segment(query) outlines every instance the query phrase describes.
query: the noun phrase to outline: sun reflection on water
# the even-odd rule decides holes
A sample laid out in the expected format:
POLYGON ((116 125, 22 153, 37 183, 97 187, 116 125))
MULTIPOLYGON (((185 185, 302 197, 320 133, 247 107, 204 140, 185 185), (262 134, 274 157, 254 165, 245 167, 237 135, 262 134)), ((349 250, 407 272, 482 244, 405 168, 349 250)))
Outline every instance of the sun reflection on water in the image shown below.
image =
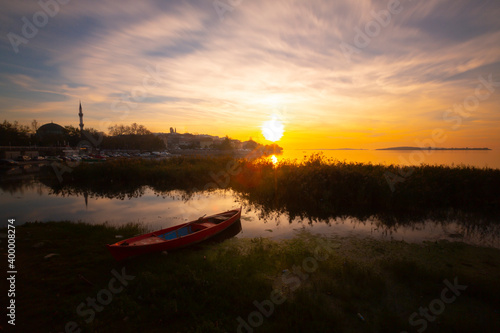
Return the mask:
POLYGON ((274 155, 272 155, 271 158, 270 158, 274 166, 275 165, 278 163, 278 158, 274 155))

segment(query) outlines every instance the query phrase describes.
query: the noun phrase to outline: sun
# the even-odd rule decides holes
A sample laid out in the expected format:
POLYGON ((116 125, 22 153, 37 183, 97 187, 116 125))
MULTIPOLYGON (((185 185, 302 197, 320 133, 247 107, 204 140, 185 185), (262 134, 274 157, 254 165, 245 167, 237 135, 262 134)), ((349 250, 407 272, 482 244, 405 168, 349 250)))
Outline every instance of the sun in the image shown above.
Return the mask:
POLYGON ((271 156, 271 162, 274 164, 272 165, 276 165, 278 162, 278 158, 274 155, 271 156))
POLYGON ((272 119, 267 121, 263 123, 262 128, 262 133, 266 140, 268 140, 274 142, 279 141, 282 137, 284 133, 284 126, 282 122, 275 116, 273 116, 272 119))

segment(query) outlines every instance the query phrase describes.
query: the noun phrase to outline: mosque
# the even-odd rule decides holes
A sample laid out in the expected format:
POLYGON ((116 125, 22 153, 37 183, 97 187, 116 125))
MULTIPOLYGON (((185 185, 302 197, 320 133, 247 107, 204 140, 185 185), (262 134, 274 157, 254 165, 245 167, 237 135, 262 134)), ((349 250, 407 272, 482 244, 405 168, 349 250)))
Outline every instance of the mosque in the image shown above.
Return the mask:
POLYGON ((43 125, 38 128, 36 134, 39 139, 42 140, 59 136, 64 136, 66 129, 60 125, 52 122, 43 125))
MULTIPOLYGON (((38 139, 42 142, 50 143, 54 144, 58 142, 61 144, 63 143, 67 130, 62 126, 56 123, 51 122, 43 125, 38 128, 36 134, 38 139)), ((83 126, 84 128, 83 119, 83 114, 82 109, 81 102, 80 100, 79 111, 78 115, 80 119, 80 125, 79 123, 80 131, 81 135, 83 135, 83 126)))

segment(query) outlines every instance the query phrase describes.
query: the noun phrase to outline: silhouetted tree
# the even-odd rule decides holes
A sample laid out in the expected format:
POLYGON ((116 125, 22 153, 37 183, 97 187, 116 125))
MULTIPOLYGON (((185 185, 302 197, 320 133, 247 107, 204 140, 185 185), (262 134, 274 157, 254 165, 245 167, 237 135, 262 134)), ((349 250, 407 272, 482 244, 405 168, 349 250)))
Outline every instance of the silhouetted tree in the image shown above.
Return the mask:
POLYGON ((134 123, 129 126, 115 124, 115 125, 108 128, 110 137, 109 135, 103 138, 102 148, 107 149, 128 149, 151 150, 161 150, 166 148, 162 139, 152 134, 145 126, 134 123))
POLYGON ((119 125, 110 126, 108 129, 109 131, 109 135, 115 136, 124 135, 144 135, 151 134, 151 133, 146 127, 142 125, 138 125, 137 123, 133 123, 133 124, 129 126, 125 126, 121 124, 119 125))
POLYGON ((254 150, 255 149, 259 146, 259 144, 251 139, 250 140, 244 143, 243 148, 246 149, 254 150))
POLYGON ((218 149, 223 150, 232 150, 233 148, 231 141, 227 135, 219 146, 218 149))
POLYGON ((36 133, 39 127, 39 125, 36 119, 33 119, 32 123, 31 124, 31 130, 33 134, 37 134, 36 133))
POLYGON ((80 132, 79 128, 77 128, 71 125, 63 127, 66 129, 66 140, 69 144, 70 146, 74 147, 78 144, 81 139, 80 132))
POLYGON ((5 146, 10 146, 8 145, 17 146, 30 145, 30 128, 27 126, 21 125, 15 120, 13 124, 4 119, 4 122, 0 124, 0 145, 5 146))

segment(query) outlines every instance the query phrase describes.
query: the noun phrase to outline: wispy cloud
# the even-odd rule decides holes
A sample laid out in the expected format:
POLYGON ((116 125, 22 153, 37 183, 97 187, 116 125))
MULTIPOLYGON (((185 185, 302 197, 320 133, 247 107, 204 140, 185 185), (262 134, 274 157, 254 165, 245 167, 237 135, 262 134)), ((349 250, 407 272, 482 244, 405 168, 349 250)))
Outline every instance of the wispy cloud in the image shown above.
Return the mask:
MULTIPOLYGON (((348 61, 339 45, 343 42, 353 44, 358 32, 374 19, 374 14, 386 9, 390 0, 338 1, 243 1, 221 21, 210 1, 127 1, 118 2, 106 1, 69 1, 28 44, 19 45, 20 52, 15 55, 7 38, 1 39, 0 50, 5 56, 0 64, 0 96, 3 105, 2 114, 5 118, 23 120, 38 118, 41 122, 59 119, 61 123, 76 123, 76 105, 78 98, 85 102, 86 125, 97 124, 103 117, 120 122, 142 122, 158 132, 172 126, 192 131, 246 136, 258 134, 261 125, 275 110, 286 107, 287 135, 304 135, 312 133, 327 140, 323 146, 344 144, 327 138, 332 131, 340 131, 339 137, 355 132, 370 142, 380 142, 399 129, 411 133, 444 124, 439 114, 474 91, 478 76, 491 74, 500 81, 500 5, 495 1, 450 0, 442 1, 401 1, 401 11, 391 16, 390 22, 348 61), (161 68, 161 83, 147 89, 147 96, 136 104, 125 119, 119 119, 110 105, 124 95, 130 95, 148 74, 148 68, 161 68)), ((5 5, 0 29, 3 37, 9 32, 21 33, 23 15, 29 19, 41 8, 35 2, 13 2, 5 5)), ((481 104, 481 109, 467 125, 468 132, 483 131, 487 124, 498 127, 498 94, 481 104)), ((500 141, 496 133, 484 145, 500 141)), ((466 132, 456 131, 457 140, 466 132)))

